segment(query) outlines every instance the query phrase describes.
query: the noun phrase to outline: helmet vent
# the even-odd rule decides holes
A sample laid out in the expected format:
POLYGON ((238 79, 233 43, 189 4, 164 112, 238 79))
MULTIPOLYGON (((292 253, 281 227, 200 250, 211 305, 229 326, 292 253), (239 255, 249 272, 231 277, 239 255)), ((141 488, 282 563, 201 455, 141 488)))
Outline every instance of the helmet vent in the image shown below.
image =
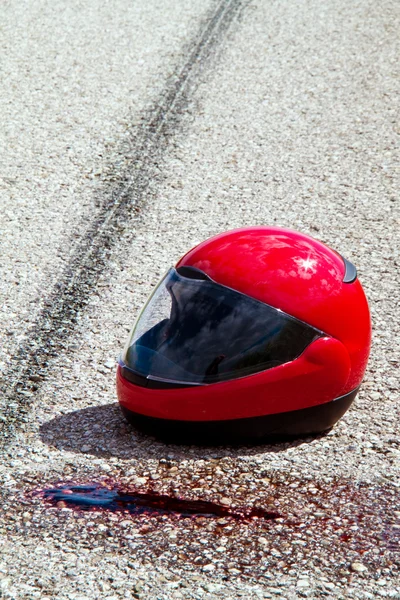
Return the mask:
POLYGON ((343 278, 343 282, 346 283, 353 283, 357 278, 357 270, 354 264, 349 261, 342 256, 341 258, 343 259, 345 266, 345 273, 343 278))

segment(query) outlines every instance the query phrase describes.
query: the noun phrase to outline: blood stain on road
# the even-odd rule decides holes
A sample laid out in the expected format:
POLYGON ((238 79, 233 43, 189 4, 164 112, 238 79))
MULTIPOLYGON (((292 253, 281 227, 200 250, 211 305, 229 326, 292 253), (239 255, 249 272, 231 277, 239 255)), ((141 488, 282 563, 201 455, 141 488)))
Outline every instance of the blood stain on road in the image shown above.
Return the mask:
POLYGON ((255 507, 235 510, 214 502, 198 500, 187 500, 169 495, 152 492, 145 493, 120 489, 116 485, 108 487, 100 483, 91 483, 80 485, 66 483, 34 492, 35 496, 41 495, 45 502, 60 508, 68 507, 80 510, 104 510, 112 512, 124 512, 133 515, 177 515, 183 517, 194 517, 199 516, 212 518, 229 517, 233 519, 245 521, 255 518, 259 518, 271 520, 281 518, 280 514, 255 507))
MULTIPOLYGON (((231 505, 194 496, 190 481, 178 492, 168 486, 167 473, 159 482, 160 489, 138 488, 130 478, 118 480, 107 478, 96 481, 68 480, 42 486, 20 496, 21 520, 15 525, 18 535, 32 532, 55 535, 59 543, 90 544, 112 551, 126 549, 134 556, 159 558, 172 567, 189 569, 208 565, 212 553, 220 573, 230 573, 229 568, 237 569, 244 576, 261 577, 266 569, 277 568, 286 572, 310 557, 325 573, 354 577, 350 564, 361 560, 369 572, 385 569, 392 576, 398 573, 400 544, 398 511, 399 493, 397 486, 339 480, 325 481, 301 480, 286 473, 275 473, 268 482, 250 490, 236 490, 235 497, 230 496, 231 505), (35 506, 31 519, 26 523, 23 513, 33 499, 35 506), (208 553, 202 553, 203 543, 208 553)), ((214 487, 221 484, 218 473, 214 473, 214 487)))

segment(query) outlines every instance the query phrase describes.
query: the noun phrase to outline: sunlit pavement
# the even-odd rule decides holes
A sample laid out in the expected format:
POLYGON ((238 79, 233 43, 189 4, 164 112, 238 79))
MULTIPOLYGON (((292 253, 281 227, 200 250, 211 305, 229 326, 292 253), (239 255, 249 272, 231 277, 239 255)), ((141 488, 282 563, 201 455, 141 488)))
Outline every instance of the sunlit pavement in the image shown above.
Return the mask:
POLYGON ((400 597, 399 557, 400 533, 398 403, 399 320, 398 313, 400 222, 397 173, 398 9, 394 1, 320 2, 123 2, 7 4, 0 9, 3 86, 0 93, 1 115, 1 288, 2 482, 0 596, 7 598, 297 598, 304 597, 351 598, 400 597), (370 303, 374 329, 372 353, 365 381, 354 405, 336 427, 325 436, 272 446, 203 448, 167 445, 132 430, 120 414, 115 395, 115 362, 141 306, 160 277, 190 246, 220 231, 251 224, 275 224, 301 230, 329 244, 356 264, 370 303), (57 485, 97 483, 112 489, 218 504, 238 514, 259 507, 276 517, 269 519, 145 512, 77 509, 64 500, 50 505, 40 491, 57 485))

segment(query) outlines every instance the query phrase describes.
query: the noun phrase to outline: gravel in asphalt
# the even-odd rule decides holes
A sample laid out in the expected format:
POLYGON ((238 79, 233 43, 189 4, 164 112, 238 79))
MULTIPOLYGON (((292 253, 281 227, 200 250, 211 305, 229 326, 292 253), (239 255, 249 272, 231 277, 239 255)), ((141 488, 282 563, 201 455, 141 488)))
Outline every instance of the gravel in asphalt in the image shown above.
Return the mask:
MULTIPOLYGON (((31 408, 12 445, 5 450, 1 471, 3 495, 1 590, 9 598, 251 598, 353 598, 400 597, 400 516, 398 375, 399 337, 398 309, 400 216, 397 199, 398 175, 395 171, 398 134, 395 111, 398 83, 396 7, 392 0, 320 3, 311 0, 298 3, 253 1, 246 5, 191 90, 178 126, 171 120, 169 143, 140 204, 142 209, 129 217, 92 294, 65 349, 60 348, 35 390, 29 389, 31 408), (192 245, 219 231, 256 223, 281 225, 305 231, 331 245, 356 264, 372 310, 374 340, 367 374, 356 403, 328 435, 272 446, 203 448, 167 445, 134 430, 123 420, 116 402, 114 378, 115 361, 137 313, 158 279, 192 245), (260 506, 283 516, 269 521, 238 522, 230 520, 143 515, 139 518, 105 511, 74 511, 67 506, 51 507, 30 492, 53 485, 58 481, 118 483, 126 488, 217 502, 234 508, 260 506)), ((100 176, 99 191, 110 187, 100 176)))
POLYGON ((67 268, 70 257, 101 203, 104 185, 120 182, 127 145, 131 144, 132 130, 139 126, 147 108, 163 93, 166 83, 184 57, 188 41, 197 34, 198 23, 207 13, 210 2, 164 2, 161 10, 157 2, 136 3, 117 0, 110 3, 73 1, 68 4, 43 0, 32 4, 9 2, 1 7, 1 73, 0 108, 3 126, 0 132, 1 161, 0 174, 1 212, 0 216, 1 244, 0 278, 2 282, 0 330, 3 339, 0 349, 0 373, 6 370, 19 345, 26 340, 26 331, 43 308, 43 302, 62 271, 67 268), (112 172, 105 171, 112 162, 112 172))

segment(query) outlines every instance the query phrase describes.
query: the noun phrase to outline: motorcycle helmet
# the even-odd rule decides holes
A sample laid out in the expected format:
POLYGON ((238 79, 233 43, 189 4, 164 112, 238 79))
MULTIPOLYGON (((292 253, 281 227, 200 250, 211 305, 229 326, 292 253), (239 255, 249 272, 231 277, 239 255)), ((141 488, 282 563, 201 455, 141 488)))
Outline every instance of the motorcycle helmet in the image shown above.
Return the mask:
POLYGON ((153 292, 138 318, 120 359, 117 371, 117 393, 123 413, 139 429, 169 441, 207 444, 257 442, 315 434, 330 429, 349 407, 356 395, 363 377, 370 349, 371 329, 368 305, 354 265, 322 243, 304 234, 276 227, 249 227, 223 233, 201 243, 190 251, 171 268, 153 292))

